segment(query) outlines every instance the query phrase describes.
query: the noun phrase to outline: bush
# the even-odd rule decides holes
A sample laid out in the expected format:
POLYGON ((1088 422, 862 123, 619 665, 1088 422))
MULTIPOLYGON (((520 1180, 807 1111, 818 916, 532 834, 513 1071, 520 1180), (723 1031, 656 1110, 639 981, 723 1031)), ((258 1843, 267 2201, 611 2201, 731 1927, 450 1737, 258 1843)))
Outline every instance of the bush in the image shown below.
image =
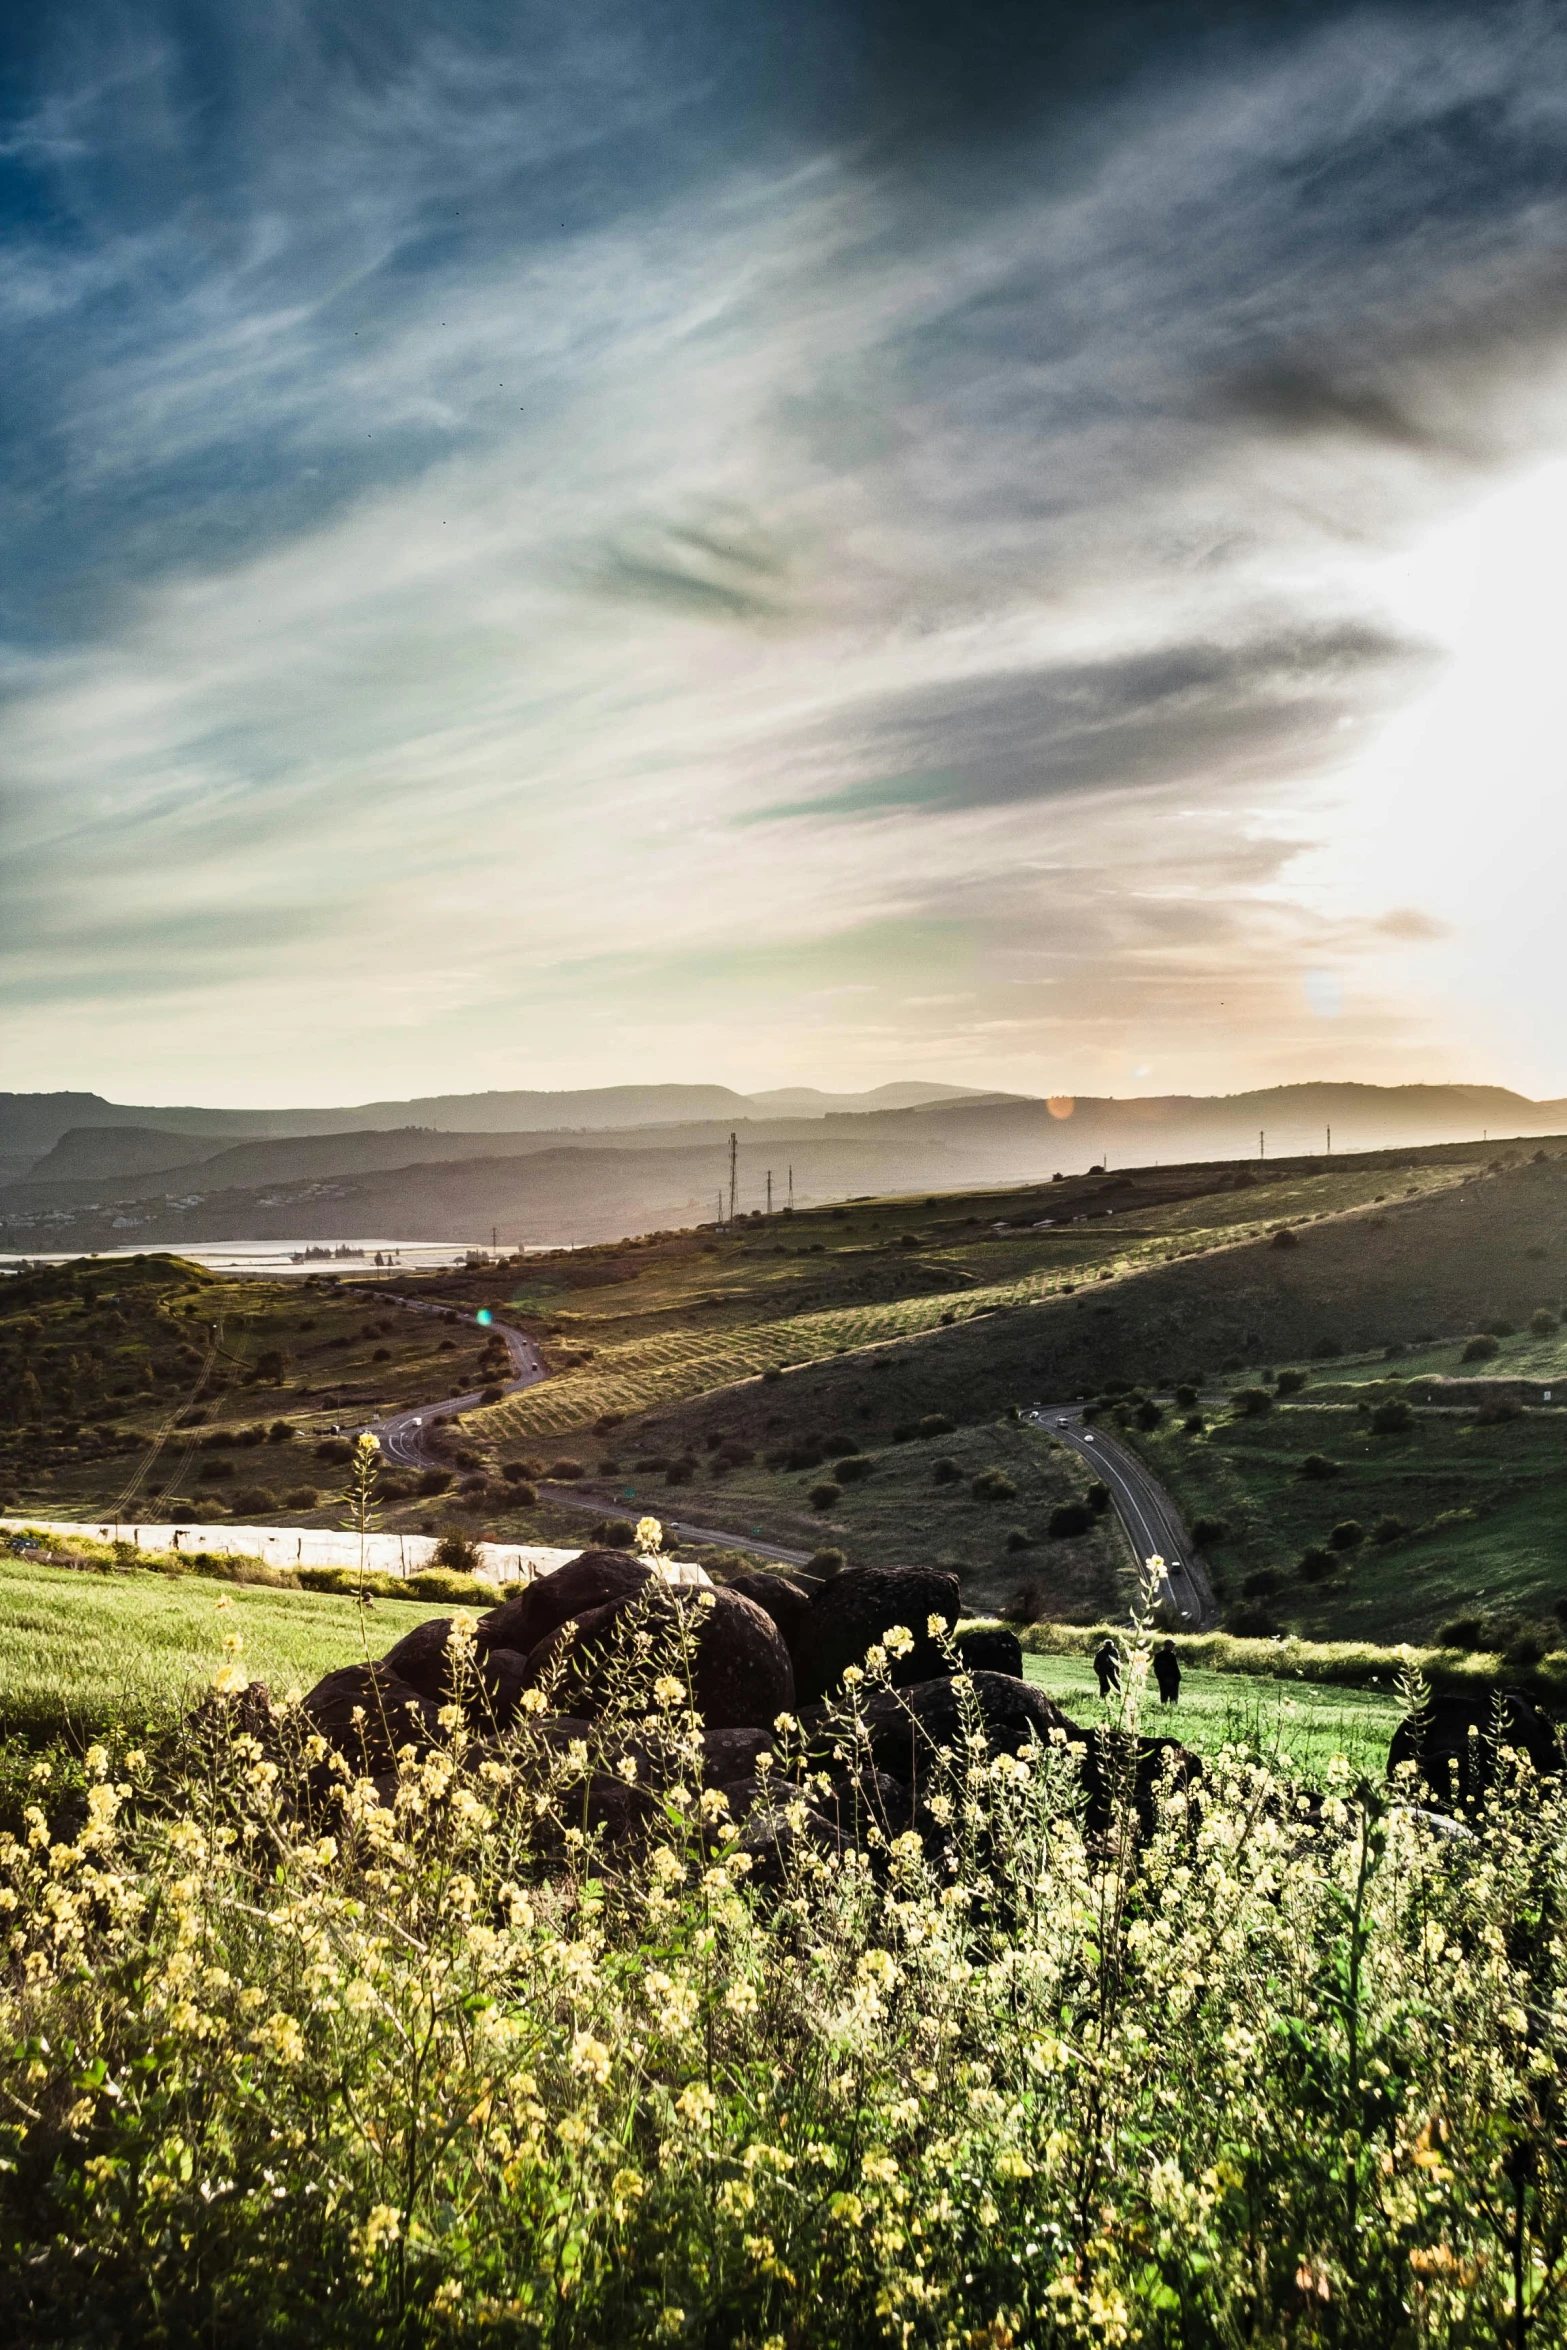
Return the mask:
POLYGON ((782 1379, 783 1373, 779 1367, 770 1365, 763 1370, 761 1377, 764 1383, 775 1383, 782 1379))
POLYGON ((1287 1369, 1278 1374, 1276 1389, 1278 1395, 1287 1396, 1299 1393, 1308 1385, 1308 1373, 1298 1369, 1287 1369))
POLYGON ((1488 1360, 1500 1353, 1499 1342, 1495 1335, 1490 1333, 1480 1333, 1469 1339, 1461 1350, 1461 1362, 1472 1362, 1488 1360))
POLYGON ((1343 1351, 1341 1342, 1334 1337, 1321 1337, 1313 1344, 1310 1350, 1313 1360, 1329 1360, 1339 1357, 1343 1351))
POLYGON ((1189 1383, 1180 1383, 1174 1390, 1174 1400, 1176 1405, 1183 1410, 1190 1410, 1197 1405, 1199 1390, 1189 1383))
POLYGON ((1052 1539, 1067 1539, 1079 1537, 1089 1531, 1094 1522, 1094 1514, 1087 1501, 1073 1500, 1057 1505, 1051 1512, 1047 1524, 1047 1532, 1052 1539))
POLYGON ((1390 1434, 1404 1432, 1412 1425, 1413 1415, 1410 1405, 1401 1399, 1388 1399, 1376 1405, 1370 1415, 1370 1428, 1374 1434, 1390 1434))
POLYGON ((1195 1436, 1205 1434, 1206 1424, 1201 1413, 1193 1413, 1186 1416, 1182 1422, 1183 1431, 1187 1434, 1195 1436))
POLYGON ((980 1472, 970 1481, 970 1492, 975 1499, 987 1502, 1008 1500, 1016 1497, 1017 1489, 1011 1478, 1001 1469, 992 1467, 980 1472))
POLYGON ((287 1492, 284 1498, 286 1506, 291 1509, 304 1512, 312 1511, 318 1506, 319 1494, 316 1488, 307 1485, 294 1488, 287 1492))
POLYGON ((233 1497, 231 1506, 235 1515, 258 1518, 263 1517, 277 1508, 277 1497, 270 1488, 258 1485, 243 1488, 237 1491, 233 1497))
POLYGON ((1032 1547, 1032 1538, 1023 1527, 1014 1527, 1006 1534, 1004 1548, 1009 1553, 1022 1552, 1032 1547))
POLYGON ((1087 1488, 1084 1497, 1095 1515, 1100 1515, 1109 1508, 1111 1499, 1109 1486, 1102 1480, 1093 1480, 1087 1488))
POLYGON ((1221 1543, 1230 1536, 1231 1528, 1228 1521, 1221 1517, 1200 1516, 1193 1521, 1191 1529, 1193 1541, 1201 1548, 1206 1549, 1221 1543))
POLYGON ((1274 1231, 1270 1244, 1276 1249, 1288 1250, 1296 1248, 1300 1245, 1297 1233, 1287 1226, 1281 1226, 1274 1231))
POLYGON ((420 1472, 417 1481, 417 1492, 422 1496, 432 1498, 448 1491, 454 1482, 452 1471, 429 1468, 420 1472))
POLYGON ((1483 1332, 1493 1336, 1500 1340, 1514 1336, 1514 1325, 1506 1319, 1492 1319, 1482 1326, 1483 1332))
POLYGON ((515 1481, 508 1484, 499 1495, 501 1506, 514 1509, 530 1509, 537 1506, 539 1498, 537 1487, 528 1481, 515 1481))
POLYGON ((1151 1432, 1157 1429, 1162 1423, 1164 1415, 1160 1406, 1151 1399, 1145 1399, 1136 1408, 1135 1418, 1137 1427, 1146 1432, 1151 1432))
POLYGON ((841 1488, 837 1482, 829 1479, 820 1481, 811 1487, 808 1496, 811 1506, 820 1513, 832 1508, 841 1498, 841 1488))
POLYGON ((550 1464, 547 1474, 551 1480, 558 1482, 573 1482, 581 1479, 585 1474, 584 1464, 579 1460, 564 1455, 550 1464))
POLYGON ((353 1447, 348 1440, 340 1437, 327 1437, 316 1444, 314 1448, 315 1457, 325 1462, 339 1463, 348 1461, 352 1456, 353 1447))
POLYGON ((1300 1463, 1298 1473, 1309 1480, 1324 1481, 1341 1474, 1341 1465, 1320 1452, 1314 1452, 1304 1457, 1300 1463))
POLYGON ((285 1443, 293 1439, 295 1431, 291 1423, 281 1419, 273 1422, 267 1432, 267 1442, 276 1444, 285 1443))
POLYGON ((829 1547, 816 1552, 807 1563, 806 1573, 823 1580, 831 1580, 843 1571, 847 1564, 847 1556, 841 1548, 829 1547))
POLYGON ((960 1482, 963 1474, 960 1464, 954 1459, 944 1456, 932 1463, 932 1480, 939 1485, 948 1485, 960 1482))
POLYGON ((1539 1308, 1531 1315, 1528 1327, 1531 1332, 1538 1336, 1548 1336, 1559 1327, 1558 1317, 1547 1308, 1539 1308))
POLYGON ((1361 1545, 1365 1538, 1364 1528, 1359 1521, 1350 1518, 1340 1522, 1332 1528, 1329 1538, 1332 1548, 1339 1553, 1348 1553, 1361 1545))
POLYGON ((590 1543, 600 1547, 631 1550, 635 1547, 636 1533, 634 1524, 628 1520, 616 1518, 606 1518, 597 1522, 590 1533, 590 1543))
POLYGON ((508 1483, 523 1484, 531 1482, 533 1473, 529 1464, 523 1461, 510 1461, 501 1466, 501 1475, 508 1483))
POLYGON ((1480 1648, 1483 1637, 1483 1619, 1477 1615, 1469 1615, 1449 1620, 1439 1628, 1436 1635, 1437 1643, 1443 1647, 1472 1651, 1480 1648))
POLYGON ((871 1474, 873 1464, 870 1458, 862 1453, 855 1453, 837 1460, 833 1465, 833 1474, 842 1484, 863 1481, 871 1474))
POLYGON ((1316 1584, 1333 1576, 1341 1562, 1338 1556, 1330 1549, 1320 1545, 1312 1545, 1304 1551, 1298 1564, 1297 1571, 1303 1581, 1316 1584))
POLYGON ((1259 1387, 1239 1389, 1232 1394, 1231 1407, 1238 1417, 1256 1417, 1264 1415, 1273 1408, 1273 1399, 1266 1389, 1259 1387))
POLYGON ((481 1562, 478 1551, 473 1542, 460 1529, 450 1528, 444 1532, 437 1543, 430 1562, 433 1567, 447 1573, 470 1576, 476 1572, 481 1562))
POLYGON ((1245 1576, 1241 1587, 1243 1597, 1249 1599, 1272 1597, 1283 1589, 1284 1578, 1278 1570, 1271 1568, 1260 1568, 1252 1571, 1245 1576))
POLYGON ((1371 1539, 1377 1546, 1386 1546, 1396 1541, 1409 1531, 1407 1524, 1394 1514, 1388 1513, 1381 1516, 1376 1520, 1371 1530, 1371 1539))
POLYGON ((933 1439, 941 1435, 954 1432, 954 1422, 944 1414, 934 1413, 925 1416, 918 1421, 916 1431, 919 1438, 927 1440, 933 1439))

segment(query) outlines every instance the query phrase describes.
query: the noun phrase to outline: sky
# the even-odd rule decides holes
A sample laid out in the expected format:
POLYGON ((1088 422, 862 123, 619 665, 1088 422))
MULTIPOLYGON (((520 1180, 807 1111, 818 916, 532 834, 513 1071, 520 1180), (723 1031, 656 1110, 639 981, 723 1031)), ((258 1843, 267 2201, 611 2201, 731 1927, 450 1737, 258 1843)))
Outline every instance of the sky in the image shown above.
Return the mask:
POLYGON ((1560 1017, 1567 511, 1567 9, 1537 0, 1468 6, 764 0, 269 0, 266 8, 65 0, 0 26, 0 944, 5 1087, 249 1105, 666 1080, 857 1087, 908 1076, 1060 1094, 1219 1092, 1308 1078, 1487 1081, 1567 1094, 1567 1029, 1560 1017))

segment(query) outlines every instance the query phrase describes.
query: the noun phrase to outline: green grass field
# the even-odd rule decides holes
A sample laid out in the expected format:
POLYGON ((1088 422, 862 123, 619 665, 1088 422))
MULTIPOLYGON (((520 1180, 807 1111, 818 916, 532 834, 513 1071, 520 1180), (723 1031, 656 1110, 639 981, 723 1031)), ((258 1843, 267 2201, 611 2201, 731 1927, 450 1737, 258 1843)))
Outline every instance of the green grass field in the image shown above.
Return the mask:
POLYGON ((107 1725, 163 1718, 197 1699, 225 1660, 225 1638, 239 1635, 243 1668, 279 1693, 309 1687, 329 1669, 364 1657, 382 1653, 422 1616, 451 1611, 405 1601, 376 1603, 362 1621, 356 1602, 333 1596, 222 1583, 194 1577, 171 1579, 154 1573, 74 1570, 0 1557, 0 1735, 41 1736, 90 1733, 107 1725))
MULTIPOLYGON (((1227 1744, 1258 1753, 1319 1784, 1330 1760, 1341 1755, 1355 1774, 1377 1775, 1385 1768, 1389 1741, 1402 1712, 1398 1701, 1387 1694, 1186 1668, 1178 1704, 1164 1707, 1150 1683, 1142 1724, 1146 1733, 1176 1736, 1199 1753, 1212 1754, 1227 1744)), ((1091 1662, 1085 1657, 1025 1655, 1025 1677, 1044 1688, 1081 1725, 1095 1728, 1110 1717, 1100 1700, 1091 1662)))
POLYGON ((1552 1409, 1486 1425, 1467 1412, 1417 1411, 1408 1430, 1377 1436, 1353 1406, 1282 1404, 1260 1419, 1214 1419, 1207 1434, 1193 1439, 1176 1427, 1128 1436, 1175 1495, 1188 1519, 1222 1519, 1231 1533, 1206 1549, 1211 1566, 1233 1600, 1260 1574, 1282 1577, 1278 1590, 1262 1595, 1284 1624, 1311 1638, 1428 1639, 1441 1623, 1461 1614, 1502 1608, 1545 1617, 1567 1593, 1567 1413, 1552 1409), (1304 1582, 1296 1569, 1308 1546, 1330 1547, 1331 1530, 1351 1520, 1367 1535, 1326 1582, 1304 1582), (1382 1518, 1398 1518, 1409 1531, 1383 1546, 1369 1537, 1382 1518), (1336 1474, 1319 1480, 1302 1474, 1302 1463, 1313 1454, 1335 1463, 1336 1474))

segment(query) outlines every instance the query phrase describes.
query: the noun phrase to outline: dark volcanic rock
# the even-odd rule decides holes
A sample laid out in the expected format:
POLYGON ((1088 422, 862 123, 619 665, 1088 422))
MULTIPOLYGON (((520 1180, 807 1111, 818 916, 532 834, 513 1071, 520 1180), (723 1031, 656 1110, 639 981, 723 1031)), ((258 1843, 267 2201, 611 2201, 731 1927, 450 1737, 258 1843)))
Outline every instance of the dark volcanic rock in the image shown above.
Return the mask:
POLYGON ((775 1740, 772 1730, 758 1727, 706 1728, 703 1751, 705 1783, 727 1787, 739 1780, 754 1779, 759 1758, 774 1748, 775 1740))
POLYGON ((438 1707, 461 1695, 470 1715, 506 1728, 514 1718, 519 1695, 526 1684, 526 1657, 519 1651, 494 1644, 474 1649, 460 1692, 451 1643, 452 1618, 432 1618, 414 1627, 381 1660, 390 1671, 438 1707))
POLYGON ((1074 1745, 1086 1742, 1087 1737, 1042 1690, 1020 1679, 982 1669, 958 1681, 948 1675, 903 1689, 874 1691, 861 1707, 877 1767, 908 1783, 920 1784, 927 1778, 937 1749, 958 1747, 964 1731, 962 1690, 972 1689, 992 1752, 1017 1753, 1033 1738, 1044 1744, 1057 1729, 1074 1745))
MULTIPOLYGON (((692 1698, 708 1732, 740 1726, 765 1727, 794 1704, 793 1672, 788 1653, 775 1624, 754 1603, 728 1590, 696 1591, 660 1586, 650 1605, 654 1616, 680 1613, 696 1634, 692 1698)), ((529 1684, 538 1685, 559 1668, 553 1695, 559 1704, 591 1717, 601 1710, 607 1698, 609 1677, 622 1668, 614 1656, 616 1626, 629 1603, 624 1597, 556 1626, 527 1659, 529 1684)))
POLYGON ((927 1621, 934 1613, 952 1628, 960 1614, 957 1576, 933 1569, 861 1567, 847 1570, 814 1596, 809 1621, 801 1633, 797 1670, 798 1695, 802 1703, 811 1703, 839 1685, 845 1666, 861 1663, 868 1649, 889 1629, 900 1624, 914 1636, 913 1651, 891 1663, 894 1686, 911 1686, 951 1671, 941 1649, 927 1632, 927 1621))
POLYGON ((434 1707, 383 1663, 349 1665, 326 1675, 304 1698, 303 1710, 324 1738, 359 1767, 381 1772, 389 1766, 402 1744, 427 1745, 435 1734, 434 1707))
POLYGON ((470 1705, 471 1712, 502 1730, 510 1728, 516 1719, 521 1696, 529 1684, 527 1658, 517 1651, 493 1646, 484 1653, 478 1693, 470 1705))
POLYGON ((1437 1691, 1417 1714, 1399 1722, 1390 1744, 1388 1767, 1390 1774, 1402 1763, 1414 1762, 1437 1801, 1471 1802, 1497 1783, 1502 1749, 1512 1748, 1527 1756, 1537 1771, 1552 1772, 1562 1769, 1562 1749, 1550 1724, 1520 1691, 1437 1691))
POLYGON ((983 1670, 1001 1673, 1020 1680, 1024 1674, 1022 1647, 1016 1633, 1002 1626, 964 1631, 957 1635, 957 1646, 962 1668, 971 1672, 983 1670))
POLYGON ((477 1638, 481 1647, 506 1647, 527 1656, 561 1624, 607 1604, 631 1596, 653 1581, 652 1571, 643 1562, 618 1551, 591 1550, 528 1585, 479 1619, 477 1638))
POLYGON ((788 1649, 798 1677, 799 1665, 813 1604, 813 1594, 807 1588, 784 1575, 758 1571, 749 1571, 730 1578, 726 1588, 741 1595, 763 1609, 776 1625, 788 1649))

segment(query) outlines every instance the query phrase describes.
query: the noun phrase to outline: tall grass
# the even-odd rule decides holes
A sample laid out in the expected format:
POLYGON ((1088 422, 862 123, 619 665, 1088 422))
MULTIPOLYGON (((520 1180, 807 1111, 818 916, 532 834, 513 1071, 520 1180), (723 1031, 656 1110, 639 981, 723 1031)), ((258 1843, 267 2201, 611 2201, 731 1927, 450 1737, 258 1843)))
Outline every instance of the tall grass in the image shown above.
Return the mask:
MULTIPOLYGON (((449 1707, 440 1744, 370 1778, 336 1767, 294 1712, 249 1722, 235 1702, 162 1755, 94 1749, 81 1799, 63 1816, 45 1763, 23 1832, 0 1843, 8 1938, 0 2036, 0 2192, 13 2338, 33 2343, 696 2344, 707 2350, 859 2350, 859 2345, 1462 2345, 1559 2341, 1567 2316, 1567 1958, 1563 1922, 1567 1804, 1518 1768, 1465 1837, 1333 1770, 1321 1805, 1239 1754, 1219 1759, 1195 1793, 1168 1779, 1141 1815, 1123 1743, 1100 1749, 1092 1822, 1073 1754, 1060 1743, 997 1752, 971 1699, 925 1790, 919 1832, 881 1829, 871 1780, 856 1831, 829 1846, 806 1832, 824 1773, 851 1769, 896 1627, 813 1754, 784 1726, 781 1784, 741 1830, 716 1789, 699 1793, 702 1750, 677 1654, 655 1653, 641 1629, 602 1720, 570 1747, 527 1716, 506 1736, 478 1735, 449 1707), (607 1849, 593 1822, 617 1776, 642 1833, 607 1849)), ((1137 1731, 1148 1650, 1132 1648, 1118 1731, 1137 1731)))

